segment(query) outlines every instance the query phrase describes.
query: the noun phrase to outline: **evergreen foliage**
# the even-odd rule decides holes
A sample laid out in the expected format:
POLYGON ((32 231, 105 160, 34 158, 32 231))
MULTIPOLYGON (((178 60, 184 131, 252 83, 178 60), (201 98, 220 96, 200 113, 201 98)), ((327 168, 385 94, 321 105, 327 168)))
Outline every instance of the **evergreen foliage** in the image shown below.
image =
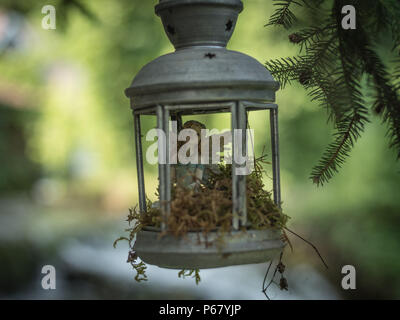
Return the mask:
POLYGON ((361 135, 372 114, 379 115, 388 128, 389 147, 395 149, 398 160, 400 157, 400 0, 365 0, 361 1, 351 0, 274 0, 276 9, 265 26, 281 26, 294 32, 289 35, 289 41, 300 48, 297 56, 271 60, 266 63, 267 68, 283 87, 296 81, 303 85, 312 101, 316 101, 328 111, 328 121, 333 123, 335 130, 332 142, 328 145, 319 162, 313 169, 310 178, 318 185, 322 185, 331 179, 345 161, 355 143, 361 135), (342 29, 342 8, 346 5, 353 5, 356 10, 356 29, 342 29), (364 91, 364 81, 367 87, 364 91), (301 17, 306 17, 302 22, 301 17))

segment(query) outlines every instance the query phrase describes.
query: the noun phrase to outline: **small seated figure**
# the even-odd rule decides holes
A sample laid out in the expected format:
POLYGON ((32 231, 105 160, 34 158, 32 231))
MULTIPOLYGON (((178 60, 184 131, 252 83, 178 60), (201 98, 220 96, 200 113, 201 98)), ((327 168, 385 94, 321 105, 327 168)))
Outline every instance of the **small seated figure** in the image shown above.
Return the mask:
MULTIPOLYGON (((206 128, 204 124, 194 120, 189 120, 183 125, 182 129, 192 129, 196 132, 198 140, 198 164, 194 164, 190 163, 186 164, 179 163, 179 158, 177 164, 171 164, 171 183, 183 188, 196 191, 200 186, 201 184, 207 186, 210 178, 210 174, 219 172, 219 164, 212 164, 212 155, 219 152, 223 152, 225 140, 221 138, 218 150, 212 150, 212 142, 209 143, 209 155, 208 164, 201 164, 201 130, 206 128)), ((178 141, 177 150, 179 153, 180 148, 189 141, 178 141)), ((157 201, 152 204, 152 208, 159 208, 159 201, 157 201)), ((211 135, 209 139, 213 137, 217 135, 211 135)), ((223 138, 224 134, 221 135, 223 138)))
MULTIPOLYGON (((220 143, 219 150, 212 150, 210 142, 209 145, 209 155, 208 164, 201 164, 201 130, 206 129, 205 125, 199 122, 194 120, 186 121, 182 129, 190 129, 194 130, 197 134, 198 142, 198 164, 180 164, 178 158, 178 164, 171 166, 171 180, 173 183, 176 182, 178 186, 192 190, 196 190, 200 185, 200 184, 207 185, 208 180, 210 175, 210 171, 217 173, 219 169, 218 164, 212 164, 212 151, 217 152, 223 151, 223 142, 220 143)), ((178 141, 178 152, 182 146, 188 142, 186 141, 178 141)))

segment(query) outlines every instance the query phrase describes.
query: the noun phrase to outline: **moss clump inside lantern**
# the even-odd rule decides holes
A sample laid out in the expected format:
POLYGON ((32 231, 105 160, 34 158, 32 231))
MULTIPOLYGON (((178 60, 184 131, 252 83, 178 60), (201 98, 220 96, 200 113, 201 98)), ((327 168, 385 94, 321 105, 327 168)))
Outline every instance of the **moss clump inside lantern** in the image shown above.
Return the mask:
MULTIPOLYGON (((275 93, 279 86, 262 64, 245 54, 225 49, 233 31, 239 14, 243 8, 241 0, 161 0, 154 10, 161 18, 165 31, 177 51, 159 57, 142 68, 125 92, 130 99, 134 116, 137 166, 139 191, 139 208, 131 209, 128 220, 131 224, 130 235, 131 252, 128 261, 135 267, 139 274, 143 274, 145 266, 143 262, 172 269, 196 270, 234 265, 266 262, 279 255, 285 245, 282 229, 288 219, 281 211, 278 136, 278 109, 275 100, 275 93), (199 137, 203 124, 193 120, 182 124, 182 116, 218 113, 231 113, 232 147, 232 164, 210 164, 184 163, 171 164, 166 154, 170 154, 170 121, 174 120, 178 125, 178 132, 183 129, 193 129, 199 137), (270 116, 273 182, 273 196, 262 188, 262 166, 264 155, 255 160, 255 170, 247 175, 238 173, 245 166, 234 157, 239 150, 247 150, 246 130, 248 126, 248 112, 267 109, 270 116), (159 146, 165 150, 158 149, 159 165, 159 201, 152 203, 146 200, 143 166, 142 135, 140 118, 143 114, 157 116, 157 128, 165 134, 163 138, 158 137, 159 146), (139 257, 142 262, 135 261, 139 257)), ((178 141, 178 154, 183 143, 178 141)))

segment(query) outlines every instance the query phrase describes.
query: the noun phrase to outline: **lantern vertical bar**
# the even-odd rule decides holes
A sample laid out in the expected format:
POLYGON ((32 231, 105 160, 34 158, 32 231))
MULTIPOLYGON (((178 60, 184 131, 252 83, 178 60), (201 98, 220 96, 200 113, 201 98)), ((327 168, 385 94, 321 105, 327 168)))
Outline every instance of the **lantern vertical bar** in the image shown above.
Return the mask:
POLYGON ((241 167, 241 175, 238 176, 238 186, 239 206, 240 218, 241 226, 245 226, 247 222, 246 184, 247 168, 247 158, 248 154, 247 145, 247 121, 246 106, 242 103, 238 102, 238 129, 241 130, 239 135, 241 138, 241 153, 239 156, 245 155, 245 163, 240 165, 241 167))
POLYGON ((141 135, 141 131, 140 114, 134 114, 134 124, 135 138, 136 160, 137 174, 139 194, 139 207, 141 212, 146 212, 146 199, 144 179, 143 160, 142 146, 141 135))
POLYGON ((235 139, 235 130, 237 127, 237 105, 236 103, 231 106, 231 123, 232 145, 232 156, 231 154, 232 162, 232 174, 231 172, 232 178, 232 207, 233 219, 232 223, 233 229, 238 230, 239 228, 239 217, 237 216, 238 208, 238 204, 237 197, 238 199, 237 180, 236 169, 234 153, 235 155, 235 139))
POLYGON ((279 152, 279 144, 278 121, 278 109, 276 108, 274 109, 270 109, 270 120, 271 140, 272 158, 273 180, 273 187, 274 201, 276 205, 281 206, 281 200, 280 179, 280 175, 279 152))
POLYGON ((237 102, 231 107, 232 145, 232 192, 233 228, 237 230, 240 225, 245 225, 247 220, 246 195, 246 175, 241 174, 237 174, 239 170, 245 168, 240 168, 241 165, 238 163, 239 151, 246 150, 247 146, 246 139, 246 110, 245 106, 237 102), (238 141, 238 137, 242 137, 241 141, 238 141), (239 148, 239 143, 242 143, 241 148, 239 148), (239 132, 236 130, 238 129, 242 130, 239 132))
POLYGON ((164 116, 163 120, 164 124, 165 139, 166 137, 165 145, 166 155, 165 153, 166 159, 165 170, 164 175, 165 173, 165 206, 164 204, 165 215, 169 215, 170 211, 171 191, 171 181, 170 160, 170 153, 169 138, 170 130, 169 126, 170 112, 168 108, 164 108, 164 116))
POLYGON ((159 129, 158 142, 158 160, 159 182, 159 196, 160 206, 161 212, 163 217, 161 225, 161 229, 164 231, 166 228, 166 210, 167 194, 166 183, 167 185, 166 176, 166 166, 167 154, 166 144, 165 115, 165 110, 162 105, 157 105, 156 109, 157 121, 157 128, 159 129))
POLYGON ((173 112, 175 113, 171 114, 171 119, 172 121, 176 121, 177 123, 177 129, 178 133, 181 131, 183 126, 182 121, 182 115, 178 112, 173 112))

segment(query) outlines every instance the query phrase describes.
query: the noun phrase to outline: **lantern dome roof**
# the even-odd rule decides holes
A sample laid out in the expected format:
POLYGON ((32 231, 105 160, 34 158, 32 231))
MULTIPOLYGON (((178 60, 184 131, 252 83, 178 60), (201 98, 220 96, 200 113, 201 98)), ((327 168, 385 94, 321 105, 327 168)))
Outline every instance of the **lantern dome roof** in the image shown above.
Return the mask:
POLYGON ((177 50, 176 52, 164 55, 154 60, 143 67, 135 77, 130 87, 125 90, 126 95, 132 99, 133 108, 159 104, 201 103, 225 101, 248 100, 252 101, 271 102, 275 100, 275 92, 279 87, 279 83, 275 81, 268 70, 254 58, 240 52, 228 50, 222 47, 199 46, 177 50))
POLYGON ((271 102, 275 100, 275 92, 279 86, 265 67, 256 60, 247 55, 235 51, 227 50, 226 46, 235 28, 238 16, 243 8, 242 0, 161 0, 155 7, 155 12, 161 19, 167 36, 177 50, 173 53, 163 55, 143 67, 135 77, 130 87, 125 90, 126 95, 131 99, 133 108, 162 104, 200 103, 227 101, 247 100, 261 102, 271 102))

